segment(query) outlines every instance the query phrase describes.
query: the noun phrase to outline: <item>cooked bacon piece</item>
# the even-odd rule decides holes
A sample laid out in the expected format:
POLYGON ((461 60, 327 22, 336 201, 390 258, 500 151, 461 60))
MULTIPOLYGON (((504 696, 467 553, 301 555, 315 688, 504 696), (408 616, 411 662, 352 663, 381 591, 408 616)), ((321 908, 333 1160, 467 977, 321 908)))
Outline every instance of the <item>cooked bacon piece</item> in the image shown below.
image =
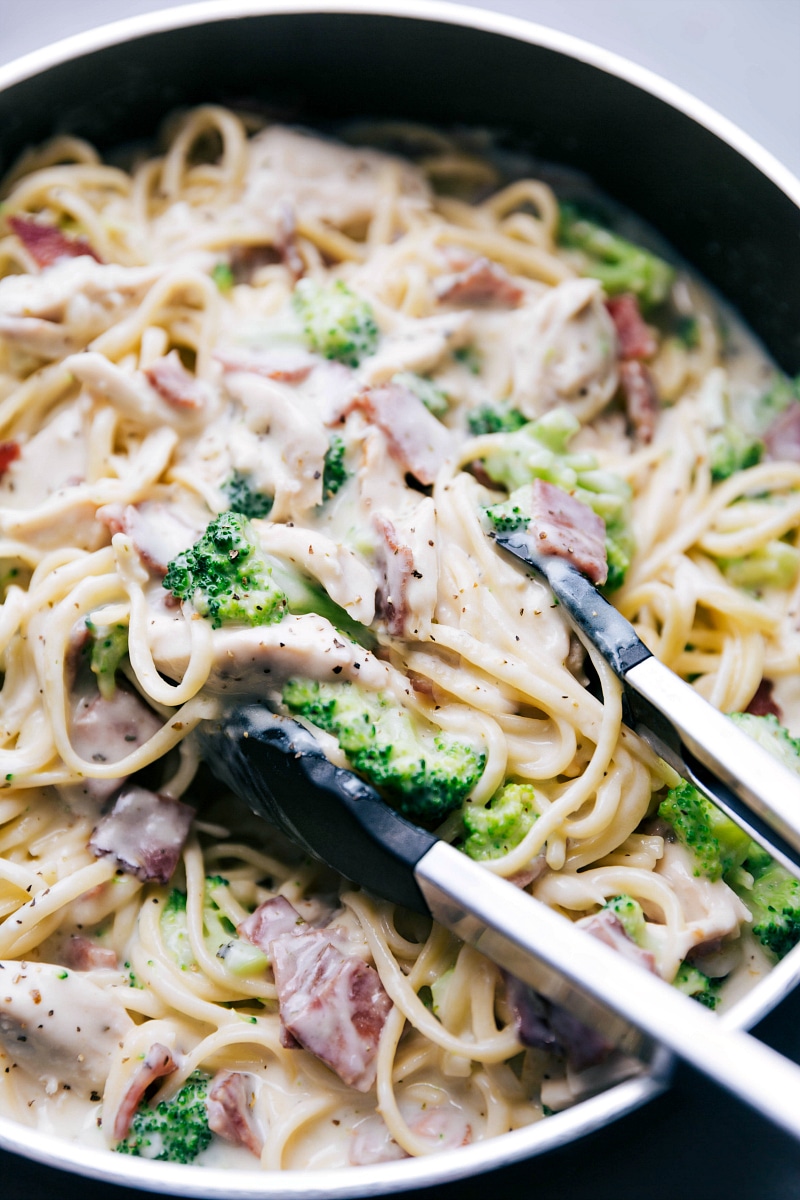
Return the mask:
POLYGON ((264 1139, 254 1115, 255 1093, 253 1077, 247 1072, 224 1070, 217 1073, 210 1084, 206 1104, 209 1126, 212 1131, 233 1144, 243 1146, 257 1157, 261 1155, 264 1139))
POLYGON ((472 1129, 465 1119, 463 1111, 448 1102, 427 1108, 417 1120, 413 1121, 410 1126, 413 1132, 419 1136, 430 1140, 440 1150, 448 1149, 469 1144, 472 1138, 472 1129))
POLYGON ((774 684, 769 678, 763 678, 745 711, 750 714, 758 716, 774 715, 779 722, 783 721, 782 710, 772 696, 774 684))
POLYGON ((637 945, 629 935, 616 914, 609 909, 603 909, 598 912, 577 922, 586 932, 632 961, 653 973, 658 974, 653 954, 637 945))
POLYGON ((98 968, 108 968, 115 969, 118 964, 117 954, 113 949, 102 946, 83 935, 72 934, 64 948, 63 954, 65 965, 79 971, 91 970, 98 968))
POLYGON ((548 1051, 566 1059, 574 1070, 579 1071, 603 1061, 613 1048, 604 1038, 564 1009, 541 996, 532 988, 513 976, 506 974, 507 1000, 513 1014, 519 1039, 523 1045, 548 1051))
POLYGON ((112 534, 123 532, 131 538, 141 559, 152 570, 163 577, 169 564, 177 555, 195 542, 200 531, 188 523, 171 506, 155 501, 145 501, 139 504, 123 506, 116 504, 105 505, 95 511, 97 519, 108 527, 112 534))
POLYGON ((368 388, 355 397, 352 407, 360 409, 370 422, 378 426, 387 437, 392 455, 400 462, 404 469, 424 485, 432 485, 441 466, 452 450, 451 433, 429 411, 416 395, 399 384, 390 383, 383 386, 368 388))
POLYGON ((137 786, 125 788, 117 798, 111 811, 101 819, 91 836, 89 847, 97 857, 111 855, 123 871, 134 875, 144 882, 153 881, 166 884, 172 876, 195 814, 193 807, 137 786))
POLYGON ((571 562, 593 582, 599 585, 605 582, 607 575, 607 564, 604 521, 587 506, 560 488, 538 478, 531 486, 531 519, 529 528, 538 553, 559 556, 571 562))
POLYGON ((620 385, 625 402, 626 414, 638 442, 642 444, 649 444, 653 437, 660 408, 657 390, 652 375, 647 367, 639 361, 631 360, 620 363, 619 369, 620 385))
POLYGON ((21 452, 21 446, 15 441, 4 441, 0 443, 0 480, 2 478, 12 463, 20 458, 21 452))
POLYGON ((173 350, 168 355, 157 360, 143 371, 150 384, 166 402, 177 409, 198 410, 204 407, 207 399, 206 389, 202 383, 184 367, 177 350, 173 350))
POLYGON ((156 1043, 151 1046, 142 1063, 136 1069, 122 1099, 114 1120, 113 1135, 116 1141, 122 1140, 127 1134, 134 1116, 148 1088, 157 1080, 174 1072, 178 1067, 170 1050, 161 1043, 156 1043))
POLYGON ((249 284, 257 270, 264 266, 275 265, 281 261, 281 256, 277 248, 271 244, 238 245, 231 250, 229 257, 231 271, 235 282, 249 284))
POLYGON ((629 292, 610 298, 605 303, 614 324, 618 340, 619 358, 623 360, 652 358, 657 350, 657 342, 652 332, 642 318, 637 297, 629 292))
POLYGON ((513 281, 504 267, 481 256, 465 260, 461 255, 461 260, 464 264, 453 262, 458 268, 455 272, 441 276, 433 283, 438 302, 478 306, 496 306, 517 307, 525 294, 513 281))
POLYGON ((385 620, 389 634, 399 637, 403 636, 408 611, 407 588, 414 571, 414 559, 410 547, 399 542, 394 524, 379 514, 373 514, 373 523, 381 538, 378 556, 384 580, 378 588, 376 596, 376 615, 385 620))
POLYGON ((347 1084, 363 1092, 369 1091, 375 1082, 377 1049, 381 1032, 392 1005, 376 971, 355 955, 346 957, 332 945, 325 931, 310 931, 295 935, 285 935, 272 941, 271 953, 281 1017, 289 1033, 307 1050, 329 1066, 347 1084))
POLYGON ((278 895, 264 902, 237 927, 238 934, 262 950, 269 956, 271 942, 278 937, 300 933, 307 927, 306 923, 291 903, 285 897, 278 895))
POLYGON ((103 262, 86 239, 82 237, 67 236, 57 228, 32 219, 12 215, 7 222, 39 267, 49 267, 60 259, 67 257, 89 256, 99 262, 103 262))
MULTIPOLYGON (((81 758, 97 763, 114 762, 125 757, 155 734, 161 727, 161 722, 135 691, 118 685, 111 697, 107 699, 94 690, 76 697, 70 728, 71 740, 74 748, 81 758)), ((125 777, 109 778, 94 778, 86 776, 79 786, 86 795, 96 800, 107 800, 125 781, 125 777)))
POLYGON ((248 353, 215 352, 214 357, 222 366, 225 373, 242 371, 258 375, 284 383, 295 384, 303 382, 321 361, 310 353, 301 349, 285 348, 278 347, 267 351, 248 353))
POLYGON ((782 461, 800 462, 800 403, 794 400, 786 409, 773 423, 766 432, 763 438, 768 456, 771 460, 782 461))

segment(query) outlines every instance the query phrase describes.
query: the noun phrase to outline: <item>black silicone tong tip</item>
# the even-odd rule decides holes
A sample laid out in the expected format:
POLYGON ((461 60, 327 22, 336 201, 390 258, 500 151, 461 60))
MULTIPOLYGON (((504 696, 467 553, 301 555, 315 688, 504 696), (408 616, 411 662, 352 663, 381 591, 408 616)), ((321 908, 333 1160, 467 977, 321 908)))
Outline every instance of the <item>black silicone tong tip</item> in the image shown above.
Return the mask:
POLYGON ((429 911, 413 873, 417 863, 436 841, 435 837, 406 820, 385 804, 375 789, 350 772, 329 762, 313 735, 295 720, 275 714, 256 703, 235 708, 218 720, 206 722, 199 734, 203 756, 213 773, 233 790, 257 815, 262 816, 316 858, 380 896, 428 915, 429 911))

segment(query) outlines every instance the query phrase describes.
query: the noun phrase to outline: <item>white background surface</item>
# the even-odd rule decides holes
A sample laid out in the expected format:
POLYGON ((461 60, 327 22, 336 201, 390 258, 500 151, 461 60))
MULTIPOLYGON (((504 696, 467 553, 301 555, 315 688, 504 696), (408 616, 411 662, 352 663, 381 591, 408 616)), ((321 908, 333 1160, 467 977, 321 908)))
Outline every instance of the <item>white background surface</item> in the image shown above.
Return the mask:
MULTIPOLYGON (((584 38, 644 65, 689 90, 738 124, 800 176, 800 0, 482 0, 469 6, 486 8, 535 21, 584 38)), ((167 0, 0 0, 0 63, 59 39, 116 19, 167 7, 167 0)))

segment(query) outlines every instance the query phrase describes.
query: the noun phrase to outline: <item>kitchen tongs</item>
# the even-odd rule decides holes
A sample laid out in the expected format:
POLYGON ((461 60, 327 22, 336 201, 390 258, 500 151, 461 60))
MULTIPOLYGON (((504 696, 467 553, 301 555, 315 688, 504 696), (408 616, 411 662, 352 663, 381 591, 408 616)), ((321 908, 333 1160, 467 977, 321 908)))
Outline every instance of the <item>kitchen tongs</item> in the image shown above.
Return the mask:
POLYGON ((593 644, 623 683, 624 722, 652 746, 656 753, 713 799, 715 803, 793 874, 800 874, 800 778, 790 770, 651 654, 631 625, 570 562, 558 556, 537 554, 534 541, 525 532, 491 534, 498 545, 543 577, 575 627, 593 644))
MULTIPOLYGON (((726 1027, 726 1022, 656 976, 578 928, 571 921, 389 808, 369 784, 328 760, 315 737, 302 725, 257 703, 236 707, 202 727, 203 755, 213 771, 253 809, 316 858, 378 895, 429 915, 511 973, 594 1028, 622 1052, 648 1062, 655 1077, 666 1080, 671 1063, 660 1047, 673 1051, 800 1140, 800 1068, 749 1035, 726 1027)), ((787 798, 798 785, 789 773, 653 659, 628 625, 567 562, 537 559, 517 536, 497 541, 543 574, 571 617, 610 661, 632 696, 630 723, 654 732, 659 750, 699 780, 705 763, 719 764, 726 809, 739 818, 739 809, 727 803, 729 789, 744 790, 732 772, 740 772, 748 801, 787 798), (733 745, 745 743, 734 764, 733 745), (669 713, 668 723, 658 718, 658 710, 669 713)), ((751 818, 753 835, 773 849, 751 818)), ((786 830, 797 830, 797 822, 786 821, 786 830)))

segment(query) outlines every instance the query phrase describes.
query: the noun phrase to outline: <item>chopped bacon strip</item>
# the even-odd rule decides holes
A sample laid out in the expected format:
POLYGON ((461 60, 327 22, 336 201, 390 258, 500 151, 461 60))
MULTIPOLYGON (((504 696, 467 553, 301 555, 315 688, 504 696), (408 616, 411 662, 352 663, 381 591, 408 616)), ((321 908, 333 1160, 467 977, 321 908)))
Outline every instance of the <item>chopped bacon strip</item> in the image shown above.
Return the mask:
POLYGON ((161 1043, 155 1043, 151 1047, 142 1063, 137 1067, 126 1090, 114 1120, 113 1135, 116 1141, 122 1140, 127 1134, 134 1116, 148 1088, 158 1079, 173 1073, 178 1067, 170 1050, 161 1043))
POLYGON ((773 423, 766 432, 763 438, 768 457, 772 460, 781 461, 800 462, 800 403, 793 401, 786 409, 773 423))
POLYGON ((281 261, 281 256, 277 248, 271 244, 243 245, 234 247, 231 251, 229 257, 231 270, 236 283, 250 283, 255 272, 263 266, 275 265, 281 261))
POLYGON ((579 1071, 603 1061, 613 1048, 604 1038, 564 1009, 541 996, 532 988, 514 976, 506 975, 508 1005, 513 1013, 518 1037, 523 1045, 548 1051, 566 1059, 572 1068, 579 1071))
POLYGON ((515 307, 522 301, 524 293, 502 266, 484 257, 475 257, 454 273, 440 276, 434 283, 434 289, 439 302, 475 306, 488 306, 493 305, 515 307))
POLYGON ((7 222, 39 267, 48 267, 64 257, 74 257, 89 256, 99 262, 103 262, 86 239, 82 237, 67 236, 55 226, 44 224, 38 221, 18 216, 10 216, 7 222))
MULTIPOLYGON (((118 685, 111 697, 107 699, 94 690, 75 697, 70 729, 72 743, 75 750, 86 761, 101 763, 118 761, 128 755, 161 728, 161 722, 136 692, 118 685)), ((126 777, 106 778, 94 778, 86 776, 80 786, 84 793, 95 800, 106 800, 123 785, 126 777)))
POLYGON ((593 510, 560 488, 538 478, 531 486, 531 517, 529 531, 534 539, 537 551, 542 554, 559 556, 571 562, 593 582, 598 585, 604 583, 607 577, 607 562, 605 542, 605 523, 593 510))
POLYGON ((242 371, 261 376, 280 382, 298 384, 304 381, 319 363, 320 360, 308 352, 301 349, 285 348, 276 348, 271 350, 255 353, 237 353, 215 352, 214 357, 222 366, 225 373, 242 371))
POLYGON ((4 441, 0 443, 0 478, 1 480, 12 463, 20 458, 21 452, 21 448, 18 442, 14 441, 4 441))
POLYGON ((782 710, 774 699, 772 694, 774 685, 770 679, 763 677, 753 697, 745 710, 749 714, 759 716, 774 715, 781 723, 783 719, 782 710))
POLYGON ((598 912, 577 922, 587 933, 654 974, 658 974, 653 954, 636 944, 626 931, 618 917, 611 909, 603 909, 598 912))
POLYGON ((217 1073, 210 1084, 206 1104, 209 1126, 212 1131, 233 1144, 243 1146, 257 1157, 261 1155, 264 1139, 254 1115, 255 1093, 252 1076, 245 1072, 224 1070, 217 1073))
POLYGON ((136 505, 123 506, 116 504, 105 505, 95 511, 97 519, 108 527, 112 534, 123 532, 131 538, 138 553, 145 565, 161 576, 166 573, 169 563, 181 552, 193 544, 198 537, 199 531, 188 523, 168 505, 155 501, 145 501, 136 505))
POLYGON ((642 444, 649 444, 654 434, 660 409, 658 394, 652 375, 646 366, 640 362, 631 360, 622 362, 619 367, 620 385, 625 402, 626 414, 638 442, 642 444))
POLYGON ((137 786, 130 786, 119 795, 111 811, 101 819, 91 836, 89 847, 97 857, 111 855, 123 871, 134 875, 144 882, 168 883, 175 869, 195 813, 192 807, 137 786))
POLYGON ((307 927, 306 923, 291 903, 285 897, 278 895, 264 902, 237 927, 238 934, 269 955, 270 942, 279 937, 302 932, 307 927))
POLYGON ((149 383, 168 404, 177 409, 192 410, 196 411, 203 408, 207 399, 206 389, 202 383, 184 367, 177 350, 173 350, 168 355, 157 360, 143 371, 149 383))
POLYGON ((90 970, 100 968, 108 968, 115 969, 118 965, 117 953, 112 949, 102 946, 83 935, 72 934, 64 949, 63 954, 65 965, 79 971, 90 970))
POLYGON ((451 433, 429 411, 416 395, 401 385, 391 383, 383 386, 368 388, 355 397, 352 407, 360 409, 370 422, 378 426, 386 435, 392 455, 400 462, 404 469, 424 485, 432 485, 441 466, 452 450, 451 433))
POLYGON ((609 298, 605 304, 614 324, 618 340, 619 358, 623 360, 640 359, 650 359, 656 354, 658 347, 654 334, 642 318, 637 297, 629 292, 609 298))
POLYGON ((276 938, 270 946, 281 1017, 289 1033, 307 1050, 329 1066, 347 1084, 364 1093, 374 1085, 379 1038, 392 1004, 375 970, 355 955, 346 957, 332 945, 325 931, 313 931, 276 938))
POLYGON ((406 591, 414 570, 414 559, 411 549, 398 540, 395 527, 390 521, 379 514, 374 514, 373 523, 382 540, 378 555, 384 580, 378 588, 376 596, 376 615, 386 620, 388 632, 393 636, 401 637, 404 633, 408 609, 406 591))

